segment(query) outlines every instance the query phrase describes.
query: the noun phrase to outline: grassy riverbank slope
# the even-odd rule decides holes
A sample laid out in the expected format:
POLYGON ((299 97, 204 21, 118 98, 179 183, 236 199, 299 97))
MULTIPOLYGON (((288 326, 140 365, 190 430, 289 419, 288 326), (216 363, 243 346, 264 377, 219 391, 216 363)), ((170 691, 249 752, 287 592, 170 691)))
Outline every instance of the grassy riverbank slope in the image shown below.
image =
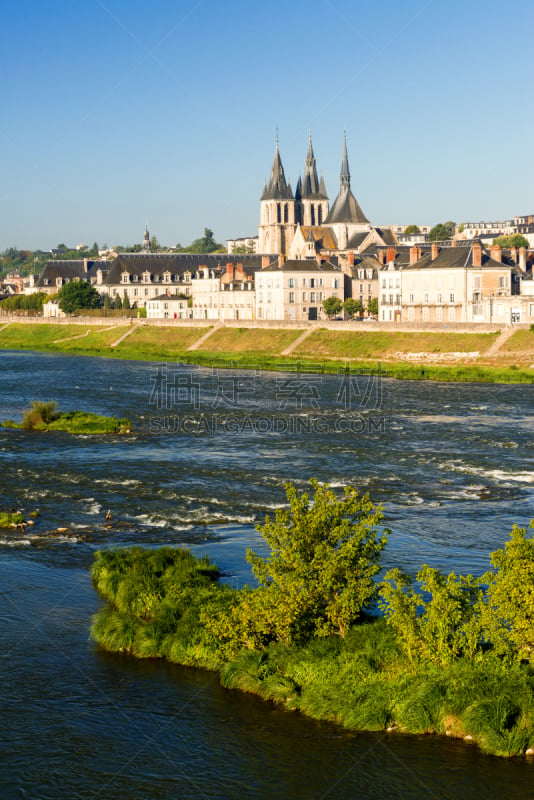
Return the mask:
POLYGON ((371 326, 364 330, 313 328, 306 336, 301 328, 282 329, 219 327, 158 326, 147 324, 127 324, 107 327, 89 324, 56 324, 52 323, 8 323, 0 327, 0 348, 38 350, 129 359, 186 362, 205 366, 336 372, 350 370, 366 372, 380 368, 383 374, 398 378, 421 380, 534 383, 534 333, 527 330, 485 333, 465 333, 425 331, 414 332, 374 330, 371 326))

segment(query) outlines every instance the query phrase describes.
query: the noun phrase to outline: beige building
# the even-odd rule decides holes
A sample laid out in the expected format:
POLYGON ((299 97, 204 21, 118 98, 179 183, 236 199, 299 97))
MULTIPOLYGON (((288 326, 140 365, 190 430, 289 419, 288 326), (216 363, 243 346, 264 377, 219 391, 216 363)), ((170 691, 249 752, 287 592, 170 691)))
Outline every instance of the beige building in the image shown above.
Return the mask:
POLYGON ((182 296, 165 293, 151 299, 147 301, 145 306, 147 314, 147 319, 188 319, 191 315, 191 311, 189 307, 188 300, 182 296))
POLYGON ((440 247, 434 242, 430 252, 423 255, 420 247, 415 246, 410 249, 410 259, 408 264, 400 264, 393 260, 381 268, 379 275, 379 321, 388 322, 439 323, 506 323, 511 321, 511 309, 519 292, 519 271, 515 264, 503 263, 501 247, 492 247, 490 254, 484 252, 480 243, 475 241, 467 246, 440 247))
POLYGON ((280 320, 297 321, 326 319, 322 304, 325 299, 334 296, 344 301, 344 274, 340 267, 328 262, 319 263, 314 260, 304 260, 284 261, 282 257, 281 263, 267 267, 256 273, 256 314, 258 320, 280 320))
POLYGON ((247 274, 244 270, 243 265, 239 263, 235 265, 229 262, 225 270, 202 268, 192 282, 192 306, 193 318, 217 321, 234 320, 251 320, 255 318, 255 297, 253 273, 247 274))

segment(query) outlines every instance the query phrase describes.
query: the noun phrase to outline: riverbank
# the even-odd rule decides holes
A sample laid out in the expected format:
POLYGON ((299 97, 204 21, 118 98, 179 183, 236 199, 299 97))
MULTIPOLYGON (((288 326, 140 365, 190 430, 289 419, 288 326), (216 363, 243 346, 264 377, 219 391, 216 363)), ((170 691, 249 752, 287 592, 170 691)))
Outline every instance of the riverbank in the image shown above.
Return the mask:
POLYGON ((398 379, 498 383, 534 383, 534 334, 529 329, 476 331, 392 330, 377 329, 371 324, 338 323, 325 327, 239 327, 186 323, 163 325, 140 321, 130 322, 103 320, 83 322, 73 318, 61 323, 47 321, 33 322, 10 321, 0 326, 0 349, 23 349, 136 360, 172 361, 221 368, 243 368, 331 373, 348 372, 377 373, 398 379))

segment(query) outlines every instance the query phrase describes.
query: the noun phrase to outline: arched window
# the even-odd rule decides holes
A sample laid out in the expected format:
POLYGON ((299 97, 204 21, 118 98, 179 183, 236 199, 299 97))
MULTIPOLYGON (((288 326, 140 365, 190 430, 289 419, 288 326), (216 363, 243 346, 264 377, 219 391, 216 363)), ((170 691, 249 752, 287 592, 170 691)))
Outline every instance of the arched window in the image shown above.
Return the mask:
POLYGON ((318 220, 317 224, 320 225, 322 224, 322 207, 320 204, 318 207, 318 220))
POLYGON ((277 222, 280 223, 281 223, 281 205, 279 202, 277 205, 277 222))
POLYGON ((284 205, 284 223, 288 223, 288 205, 286 202, 284 205))
POLYGON ((311 204, 311 225, 314 226, 315 226, 315 208, 313 204, 311 204))

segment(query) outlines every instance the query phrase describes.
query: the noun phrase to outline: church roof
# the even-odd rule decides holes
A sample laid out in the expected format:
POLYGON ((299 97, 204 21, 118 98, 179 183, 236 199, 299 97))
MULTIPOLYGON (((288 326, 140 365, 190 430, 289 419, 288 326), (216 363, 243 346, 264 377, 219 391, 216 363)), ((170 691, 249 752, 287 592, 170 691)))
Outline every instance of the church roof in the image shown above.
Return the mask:
POLYGON ((350 175, 348 161, 346 141, 345 136, 340 177, 340 190, 328 215, 325 220, 325 224, 343 223, 369 223, 350 188, 350 175))
POLYGON ((327 199, 326 190, 323 178, 319 181, 316 166, 316 161, 313 150, 311 135, 309 137, 308 149, 305 164, 305 169, 300 192, 302 199, 327 199))
POLYGON ((301 230, 304 237, 305 241, 310 241, 310 235, 320 248, 328 250, 336 250, 338 246, 334 231, 330 228, 323 226, 301 226, 301 230))
POLYGON ((294 199, 291 187, 286 181, 284 172, 279 152, 278 142, 277 140, 275 154, 271 171, 269 183, 265 185, 261 198, 262 201, 267 200, 292 200, 294 199))

